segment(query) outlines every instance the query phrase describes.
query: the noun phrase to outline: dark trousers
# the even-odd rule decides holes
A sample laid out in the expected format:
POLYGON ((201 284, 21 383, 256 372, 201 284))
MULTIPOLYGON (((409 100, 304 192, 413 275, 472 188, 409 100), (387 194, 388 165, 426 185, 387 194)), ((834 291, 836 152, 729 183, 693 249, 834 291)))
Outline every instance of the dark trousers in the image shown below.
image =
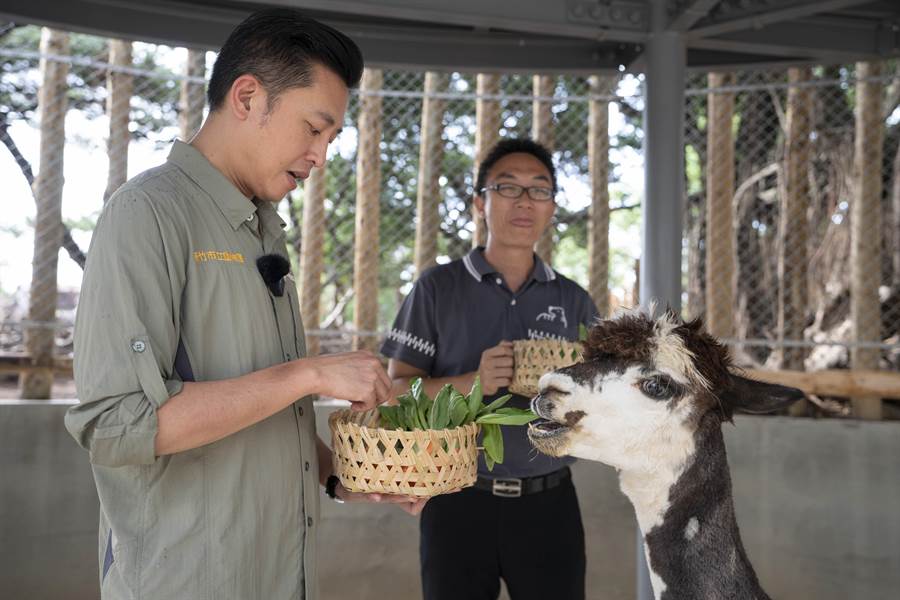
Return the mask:
POLYGON ((432 498, 425 506, 420 522, 420 554, 424 600, 496 600, 500 590, 500 577, 504 580, 512 600, 583 600, 585 596, 585 557, 584 534, 576 492, 570 478, 558 486, 546 491, 516 498, 497 497, 488 491, 468 488, 460 492, 432 498))

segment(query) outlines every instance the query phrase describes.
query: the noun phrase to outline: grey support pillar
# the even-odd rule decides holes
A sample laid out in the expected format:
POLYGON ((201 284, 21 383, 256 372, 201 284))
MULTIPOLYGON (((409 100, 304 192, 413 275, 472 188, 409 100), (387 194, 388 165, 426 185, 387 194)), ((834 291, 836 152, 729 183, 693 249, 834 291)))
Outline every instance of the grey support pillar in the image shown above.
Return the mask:
MULTIPOLYGON (((640 303, 645 308, 653 301, 661 308, 668 306, 679 312, 681 304, 681 253, 684 177, 683 140, 684 96, 686 53, 683 37, 679 32, 667 30, 666 0, 651 0, 651 30, 645 53, 646 63, 644 130, 645 190, 642 227, 642 259, 640 277, 640 303)), ((641 535, 638 530, 637 557, 637 600, 651 600, 653 596, 641 535)))

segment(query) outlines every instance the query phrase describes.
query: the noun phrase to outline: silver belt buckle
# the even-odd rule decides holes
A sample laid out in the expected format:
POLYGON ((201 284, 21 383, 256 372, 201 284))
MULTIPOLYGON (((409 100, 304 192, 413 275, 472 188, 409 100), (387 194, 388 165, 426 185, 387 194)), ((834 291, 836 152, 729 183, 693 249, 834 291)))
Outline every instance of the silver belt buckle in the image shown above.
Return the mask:
POLYGON ((522 479, 493 479, 492 490, 493 495, 501 497, 514 498, 522 496, 522 479))

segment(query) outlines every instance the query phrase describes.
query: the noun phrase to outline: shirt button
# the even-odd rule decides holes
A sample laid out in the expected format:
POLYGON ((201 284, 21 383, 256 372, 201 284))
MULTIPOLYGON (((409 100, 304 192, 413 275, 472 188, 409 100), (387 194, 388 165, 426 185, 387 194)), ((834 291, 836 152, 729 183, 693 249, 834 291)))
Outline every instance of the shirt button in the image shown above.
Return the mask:
POLYGON ((497 285, 501 285, 502 283, 502 279, 500 278, 496 278, 496 283, 497 285))
POLYGON ((517 302, 516 299, 512 299, 511 301, 511 305, 515 306, 517 302))
POLYGON ((250 214, 246 219, 247 222, 252 222, 254 218, 254 214, 250 214))
POLYGON ((307 525, 310 527, 314 526, 313 525, 313 519, 312 517, 308 517, 307 520, 307 525))
POLYGON ((145 342, 140 340, 136 340, 132 343, 131 347, 134 352, 141 353, 145 351, 146 346, 145 342))
POLYGON ((304 465, 304 469, 307 471, 309 471, 310 467, 310 464, 307 460, 304 465))

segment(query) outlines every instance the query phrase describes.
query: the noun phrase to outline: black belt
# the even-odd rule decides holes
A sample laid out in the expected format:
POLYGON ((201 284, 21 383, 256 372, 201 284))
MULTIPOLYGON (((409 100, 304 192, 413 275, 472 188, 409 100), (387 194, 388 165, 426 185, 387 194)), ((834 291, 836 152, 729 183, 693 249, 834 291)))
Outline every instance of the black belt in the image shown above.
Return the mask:
POLYGON ((474 486, 475 488, 490 491, 494 496, 513 498, 545 491, 556 487, 571 478, 571 472, 568 466, 556 471, 545 475, 525 478, 492 478, 478 477, 474 486))

